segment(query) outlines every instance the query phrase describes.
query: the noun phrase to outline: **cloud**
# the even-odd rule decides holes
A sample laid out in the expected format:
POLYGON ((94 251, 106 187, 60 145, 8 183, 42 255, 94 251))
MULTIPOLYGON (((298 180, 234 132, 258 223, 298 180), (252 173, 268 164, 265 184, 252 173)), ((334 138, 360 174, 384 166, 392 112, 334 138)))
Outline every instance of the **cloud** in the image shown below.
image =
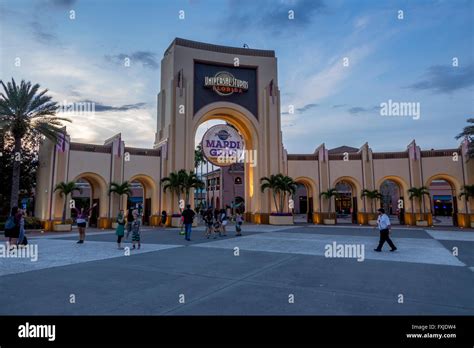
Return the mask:
POLYGON ((346 106, 348 104, 335 104, 337 105, 333 105, 332 108, 338 108, 346 106))
POLYGON ((295 109, 299 112, 304 112, 310 109, 314 108, 318 106, 318 104, 313 103, 307 104, 300 108, 295 109))
POLYGON ((145 108, 146 104, 146 103, 142 102, 140 103, 130 104, 119 106, 114 106, 103 104, 102 103, 89 100, 86 100, 78 102, 75 104, 84 103, 93 103, 95 106, 95 110, 96 112, 117 111, 125 111, 141 109, 145 108))
POLYGON ((30 22, 30 28, 32 29, 34 37, 40 42, 43 43, 47 44, 56 43, 58 42, 58 37, 54 34, 45 29, 45 27, 39 22, 35 20, 35 21, 30 22))
POLYGON ((77 0, 49 0, 49 3, 54 6, 62 8, 69 8, 77 2, 77 0))
POLYGON ((308 26, 314 19, 315 15, 322 12, 326 7, 324 0, 300 0, 279 2, 272 0, 260 0, 258 1, 249 0, 232 2, 229 16, 224 19, 225 26, 232 22, 232 27, 237 28, 241 30, 242 28, 257 27, 277 35, 291 28, 297 27, 300 29, 308 26), (289 11, 293 11, 294 19, 289 19, 289 11))
POLYGON ((124 64, 125 59, 128 58, 130 59, 130 64, 133 65, 135 61, 140 63, 146 68, 155 70, 159 68, 159 63, 156 54, 152 52, 148 51, 137 51, 130 54, 125 54, 123 53, 116 55, 111 56, 106 54, 105 58, 107 61, 111 61, 117 64, 124 64))
POLYGON ((464 67, 453 67, 437 65, 430 67, 422 80, 415 83, 407 87, 416 90, 430 90, 434 93, 450 93, 474 85, 474 62, 464 67))
POLYGON ((348 109, 347 110, 349 113, 354 114, 364 113, 376 111, 380 110, 380 106, 374 106, 370 108, 370 107, 368 108, 359 106, 355 106, 348 109))

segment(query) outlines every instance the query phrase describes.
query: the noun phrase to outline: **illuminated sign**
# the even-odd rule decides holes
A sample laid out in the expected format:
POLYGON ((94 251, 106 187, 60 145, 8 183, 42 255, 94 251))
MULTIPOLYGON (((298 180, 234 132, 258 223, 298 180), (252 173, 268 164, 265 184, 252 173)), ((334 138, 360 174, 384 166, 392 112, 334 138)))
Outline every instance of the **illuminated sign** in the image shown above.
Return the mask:
POLYGON ((228 96, 234 93, 242 93, 247 91, 249 86, 248 81, 241 80, 234 77, 231 73, 225 71, 221 71, 216 73, 213 77, 206 76, 204 79, 204 86, 208 88, 212 88, 218 95, 223 96, 228 96))
POLYGON ((204 135, 202 141, 202 149, 204 155, 209 162, 217 166, 228 166, 236 162, 236 159, 243 153, 244 147, 244 142, 241 136, 236 129, 229 125, 224 125, 222 124, 211 127, 204 135), (228 160, 234 158, 234 160, 228 160))

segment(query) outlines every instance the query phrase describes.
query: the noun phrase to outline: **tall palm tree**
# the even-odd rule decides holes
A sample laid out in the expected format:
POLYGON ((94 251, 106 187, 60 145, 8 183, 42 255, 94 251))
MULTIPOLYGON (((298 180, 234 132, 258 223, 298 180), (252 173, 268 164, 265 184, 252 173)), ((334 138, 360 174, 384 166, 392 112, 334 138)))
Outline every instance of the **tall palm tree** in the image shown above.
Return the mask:
POLYGON ((470 118, 466 121, 471 124, 465 127, 464 127, 463 131, 456 136, 456 139, 466 138, 469 140, 468 155, 470 158, 474 158, 474 118, 470 118))
POLYGON ((203 152, 202 145, 203 144, 198 144, 196 148, 194 154, 195 152, 194 160, 195 168, 196 168, 201 164, 206 164, 206 162, 207 162, 203 152))
POLYGON ((333 196, 336 197, 338 196, 338 192, 336 188, 328 188, 328 190, 320 193, 320 196, 326 199, 328 199, 329 203, 328 209, 330 214, 332 209, 331 208, 332 198, 333 196))
POLYGON ((371 210, 373 214, 374 212, 374 202, 376 199, 380 199, 382 198, 382 194, 377 190, 372 190, 364 189, 362 192, 361 197, 367 197, 371 202, 371 210))
POLYGON ((197 175, 192 170, 188 173, 187 171, 182 169, 178 172, 178 176, 179 176, 182 182, 182 187, 184 191, 185 195, 185 202, 187 206, 189 204, 190 192, 193 189, 200 189, 204 188, 205 185, 203 181, 199 179, 197 175))
MULTIPOLYGON (((4 91, 0 93, 0 129, 11 134, 14 139, 14 153, 19 154, 17 158, 21 159, 22 141, 26 135, 31 134, 44 136, 52 141, 56 143, 61 136, 64 135, 63 125, 63 121, 71 122, 70 120, 55 116, 58 108, 57 103, 52 101, 52 97, 47 95, 48 90, 39 91, 40 85, 38 84, 33 85, 29 82, 21 81, 19 86, 14 79, 5 85, 3 81, 0 81, 4 91)), ((12 174, 12 187, 10 203, 11 207, 18 205, 20 180, 20 161, 16 160, 13 165, 12 174)))
POLYGON ((66 214, 68 203, 68 195, 76 191, 82 192, 81 188, 77 187, 75 181, 70 181, 72 182, 61 182, 57 184, 54 190, 54 192, 59 191, 60 196, 65 198, 64 199, 64 204, 62 218, 62 224, 65 224, 66 220, 66 214))
POLYGON ((469 198, 474 198, 474 185, 464 185, 463 188, 463 192, 461 192, 459 196, 460 198, 464 196, 468 202, 469 198))
POLYGON ((131 186, 129 182, 125 181, 121 184, 120 184, 113 182, 110 183, 109 194, 109 195, 112 193, 116 193, 119 197, 119 210, 123 209, 122 208, 122 203, 121 196, 125 195, 130 196, 131 194, 131 186))
POLYGON ((424 195, 426 195, 430 196, 429 190, 427 187, 423 186, 418 188, 417 187, 413 187, 408 190, 409 195, 409 199, 412 200, 415 198, 419 200, 420 213, 424 214, 424 211, 422 205, 424 195))
POLYGON ((273 174, 268 177, 262 177, 260 180, 261 184, 260 188, 262 193, 267 189, 271 190, 275 206, 275 207, 279 213, 280 211, 280 207, 277 201, 277 195, 279 195, 281 190, 281 179, 279 175, 273 175, 273 174))
POLYGON ((183 176, 181 171, 177 172, 171 172, 168 177, 165 177, 161 179, 161 183, 164 184, 163 186, 163 190, 165 193, 168 189, 172 194, 176 194, 178 198, 178 203, 181 199, 181 195, 184 191, 183 184, 183 176))

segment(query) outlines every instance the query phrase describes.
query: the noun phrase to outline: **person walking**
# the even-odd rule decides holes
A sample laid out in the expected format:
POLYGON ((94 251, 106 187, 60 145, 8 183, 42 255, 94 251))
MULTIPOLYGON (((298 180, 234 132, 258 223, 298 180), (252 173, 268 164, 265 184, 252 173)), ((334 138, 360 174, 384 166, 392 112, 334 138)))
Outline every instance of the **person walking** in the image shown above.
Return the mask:
POLYGON ((141 245, 141 237, 140 232, 141 220, 138 211, 134 210, 133 215, 133 220, 131 228, 132 236, 132 249, 135 249, 136 247, 135 245, 137 244, 137 249, 140 249, 141 245))
POLYGON ((389 235, 391 227, 391 225, 389 217, 385 214, 385 210, 381 207, 378 211, 377 227, 378 227, 380 234, 380 238, 378 246, 374 251, 379 252, 381 252, 383 246, 385 242, 387 242, 391 248, 390 252, 392 252, 398 249, 396 247, 390 238, 389 235))
POLYGON ((220 212, 219 218, 221 226, 221 232, 223 237, 225 237, 227 236, 226 231, 226 226, 228 223, 228 216, 225 209, 221 209, 220 212))
POLYGON ((217 209, 215 209, 213 213, 214 221, 214 226, 213 224, 214 230, 215 232, 219 234, 220 237, 221 235, 221 228, 220 217, 219 210, 217 209))
POLYGON ((241 226, 243 222, 243 219, 241 214, 239 210, 238 212, 237 210, 235 218, 236 236, 242 236, 241 230, 241 226))
POLYGON ((26 245, 27 243, 27 239, 25 235, 25 217, 26 211, 22 209, 19 209, 20 216, 19 229, 19 235, 17 243, 17 245, 26 245))
POLYGON ((116 222, 117 222, 116 232, 117 238, 117 242, 118 248, 119 250, 123 250, 122 243, 122 238, 124 237, 125 229, 125 220, 124 211, 125 210, 121 209, 118 214, 116 222))
POLYGON ((17 206, 14 207, 12 207, 10 215, 7 220, 5 224, 5 237, 8 238, 8 246, 9 250, 16 248, 17 241, 20 233, 20 227, 21 215, 20 211, 17 206))
POLYGON ((127 213, 127 231, 125 239, 129 241, 129 237, 132 230, 132 225, 134 220, 134 216, 133 215, 134 209, 133 207, 129 207, 127 213))
POLYGON ((89 216, 89 214, 97 205, 97 203, 94 203, 89 209, 85 210, 82 207, 81 210, 80 210, 76 208, 72 208, 74 209, 77 215, 76 222, 78 227, 79 233, 79 239, 78 244, 82 244, 84 243, 86 230, 87 220, 89 216))
POLYGON ((182 214, 183 219, 183 223, 185 227, 185 240, 190 241, 191 241, 190 236, 191 238, 192 226, 195 215, 195 212, 191 209, 191 205, 189 204, 188 204, 182 214))
POLYGON ((210 236, 213 235, 213 238, 216 239, 217 237, 213 227, 213 214, 211 209, 208 209, 205 213, 203 219, 205 222, 206 227, 206 231, 205 236, 206 236, 208 240, 210 236))

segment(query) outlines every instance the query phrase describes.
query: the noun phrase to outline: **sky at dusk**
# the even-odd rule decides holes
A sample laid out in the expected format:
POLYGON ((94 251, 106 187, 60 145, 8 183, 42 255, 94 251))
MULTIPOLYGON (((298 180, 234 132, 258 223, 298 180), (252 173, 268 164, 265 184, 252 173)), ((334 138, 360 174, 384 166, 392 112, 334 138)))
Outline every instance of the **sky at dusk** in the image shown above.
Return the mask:
POLYGON ((289 153, 311 153, 323 142, 330 148, 344 145, 359 147, 367 141, 374 151, 403 151, 413 138, 424 149, 457 147, 459 143, 454 138, 466 124, 466 119, 474 116, 474 1, 452 0, 447 1, 265 0, 218 1, 214 0, 173 1, 169 0, 0 0, 0 79, 28 80, 48 89, 55 100, 72 102, 89 101, 96 103, 96 112, 92 115, 68 115, 74 122, 67 126, 73 141, 99 143, 119 132, 128 146, 152 147, 156 125, 156 96, 160 88, 160 62, 165 50, 176 37, 222 45, 275 50, 278 61, 279 86, 281 93, 282 127, 284 144, 289 153), (380 104, 388 101, 420 103, 420 117, 385 117, 380 114, 380 104), (123 67, 123 57, 131 57, 131 67, 123 67), (294 11, 294 19, 288 20, 289 10, 294 11), (179 19, 179 10, 184 10, 185 18, 179 19), (289 113, 289 105, 294 105, 295 113, 289 113), (70 19, 72 9, 76 19, 70 19))

